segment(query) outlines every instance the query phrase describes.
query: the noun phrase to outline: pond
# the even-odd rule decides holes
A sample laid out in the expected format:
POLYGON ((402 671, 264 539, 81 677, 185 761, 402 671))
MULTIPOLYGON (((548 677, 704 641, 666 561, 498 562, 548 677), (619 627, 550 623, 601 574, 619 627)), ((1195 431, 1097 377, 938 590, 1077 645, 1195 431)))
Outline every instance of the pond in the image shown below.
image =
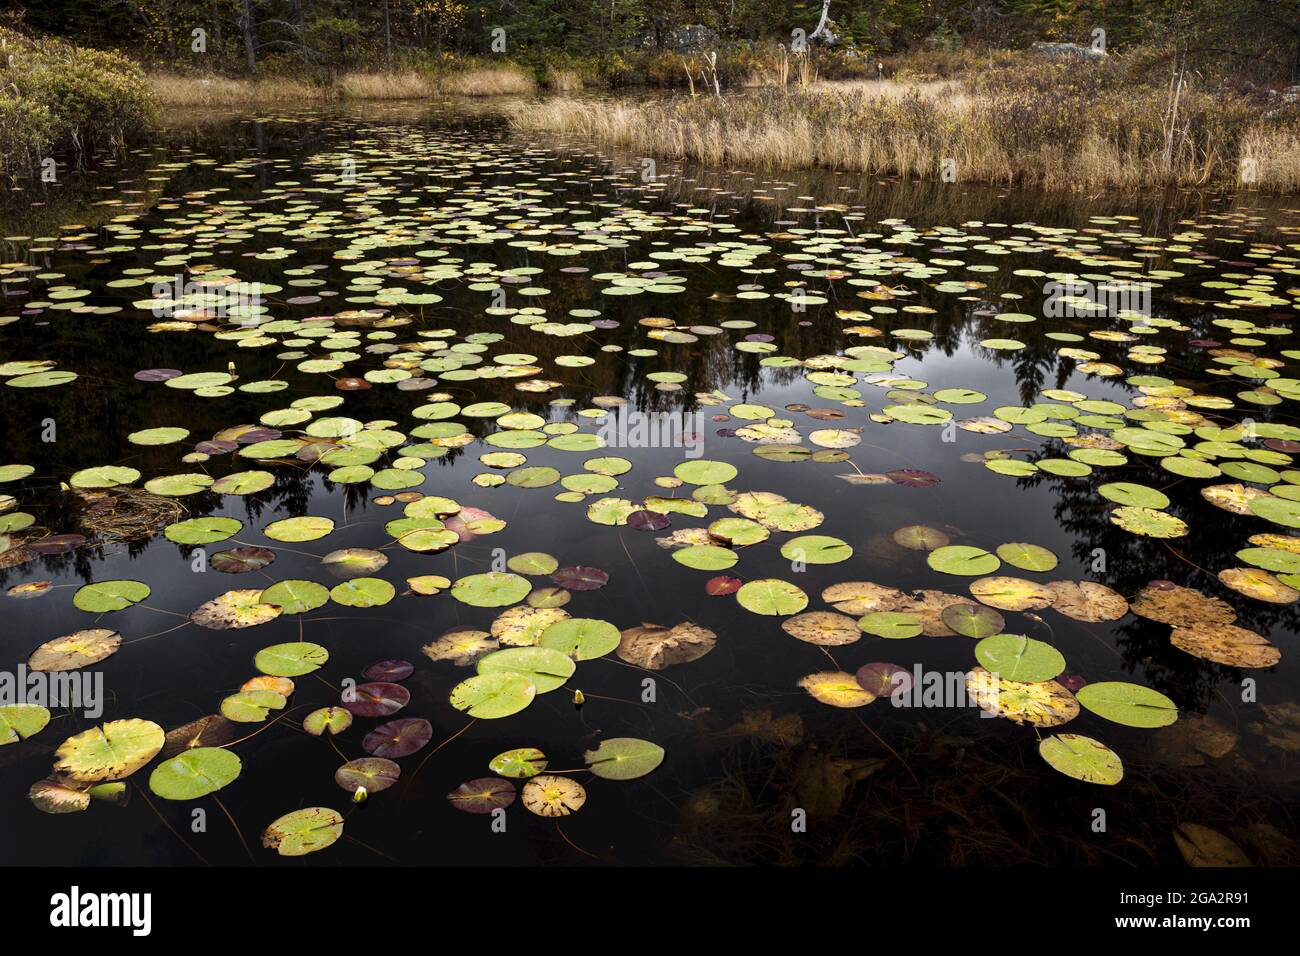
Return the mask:
POLYGON ((1292 655, 1300 581, 1299 381, 1289 327, 1300 307, 1300 208, 1251 193, 1073 196, 965 184, 702 168, 574 143, 521 139, 492 109, 408 104, 186 118, 155 146, 8 197, 0 217, 1 596, 5 669, 0 748, 3 863, 310 865, 1175 863, 1183 859, 1296 863, 1300 682, 1292 655))

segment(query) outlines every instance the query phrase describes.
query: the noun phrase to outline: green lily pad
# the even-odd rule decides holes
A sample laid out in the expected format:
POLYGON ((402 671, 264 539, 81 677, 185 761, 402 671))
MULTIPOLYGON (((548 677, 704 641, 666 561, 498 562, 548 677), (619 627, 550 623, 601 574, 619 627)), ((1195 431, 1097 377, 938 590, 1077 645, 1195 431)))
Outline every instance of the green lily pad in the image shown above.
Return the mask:
POLYGON ((663 761, 666 752, 662 747, 649 741, 636 738, 609 738, 602 741, 595 750, 586 751, 584 758, 592 773, 599 778, 614 780, 629 780, 645 776, 657 768, 663 761))
POLYGON ((150 721, 133 718, 109 721, 68 738, 56 751, 55 770, 79 782, 95 782, 124 779, 146 765, 161 750, 166 736, 160 726, 150 721))
POLYGON ((1024 636, 1008 634, 1000 634, 982 639, 975 647, 975 657, 988 672, 1007 680, 1028 683, 1036 683, 1052 679, 1062 673, 1066 665, 1064 657, 1051 645, 1024 636))
POLYGON ((777 579, 761 579, 748 582, 736 591, 736 597, 741 606, 753 613, 764 615, 790 615, 798 613, 807 607, 808 599, 806 593, 793 584, 777 579))
POLYGON ((967 576, 981 576, 991 574, 999 568, 1001 562, 997 556, 981 548, 959 545, 949 545, 930 552, 927 557, 927 562, 934 570, 949 574, 967 576))
POLYGON ((1050 571, 1056 567, 1059 559, 1052 551, 1034 544, 1017 542, 1000 544, 996 549, 997 556, 1004 562, 1020 569, 1039 572, 1050 571))
POLYGON ((575 660, 588 660, 604 656, 617 648, 621 638, 620 632, 614 625, 602 620, 582 618, 569 618, 552 623, 542 634, 538 641, 538 646, 558 651, 575 660))
POLYGON ((86 585, 78 589, 73 598, 74 605, 81 610, 91 613, 104 613, 123 610, 147 598, 151 592, 150 587, 142 582, 130 580, 112 580, 86 585))
POLYGON ((301 580, 286 580, 275 583, 262 592, 261 601, 267 604, 279 606, 283 614, 301 614, 321 607, 329 600, 330 592, 324 586, 311 581, 301 580))
POLYGON ((1117 785, 1123 777, 1123 765, 1117 754, 1095 739, 1078 734, 1056 734, 1043 739, 1039 745, 1039 753, 1049 765, 1065 775, 1085 782, 1106 785, 1117 785))
POLYGON ((386 580, 370 577, 359 577, 335 585, 329 592, 331 599, 340 604, 347 606, 365 608, 382 606, 392 600, 396 592, 394 586, 386 580))
POLYGON ((221 541, 230 537, 242 528, 242 522, 236 519, 221 517, 206 517, 182 520, 167 526, 164 530, 165 537, 173 542, 186 545, 200 545, 221 541))
POLYGON ((1178 712, 1175 703, 1164 695, 1154 690, 1128 682, 1100 682, 1086 685, 1076 693, 1076 697, 1082 706, 1101 717, 1126 726, 1152 728, 1169 725, 1177 720, 1178 712))
POLYGON ((512 672, 522 674, 531 679, 536 686, 536 693, 540 694, 555 690, 563 685, 576 669, 574 660, 560 651, 542 646, 507 648, 490 653, 478 660, 477 673, 512 672))
POLYGON ((456 685, 449 696, 451 705, 475 718, 492 719, 507 717, 524 709, 532 702, 537 692, 537 688, 533 681, 525 675, 510 670, 484 674, 478 674, 456 685))
POLYGON ((280 817, 267 827, 263 834, 263 846, 269 849, 275 849, 279 855, 292 857, 301 856, 327 848, 342 836, 344 825, 343 817, 333 809, 321 807, 311 807, 295 811, 280 817))
POLYGON ((256 668, 263 674, 282 677, 296 677, 311 673, 325 664, 329 657, 328 651, 322 646, 308 642, 301 641, 274 645, 262 649, 256 654, 254 662, 256 668))
POLYGON ((42 706, 26 703, 0 706, 0 746, 17 743, 35 735, 48 724, 51 716, 49 710, 42 706))
POLYGON ((242 768, 241 759, 233 752, 225 748, 202 747, 190 749, 159 764, 152 772, 149 779, 150 790, 156 795, 166 800, 193 800, 217 791, 228 785, 238 777, 242 768))
POLYGON ((852 556, 853 548, 846 542, 838 538, 822 535, 806 535, 796 537, 786 542, 781 549, 782 556, 793 562, 801 562, 807 564, 830 564, 842 562, 852 556))
POLYGON ((724 484, 737 476, 738 471, 731 463, 699 459, 684 462, 674 468, 674 475, 682 481, 693 485, 715 485, 724 484))
POLYGON ((532 589, 531 583, 521 575, 505 572, 487 572, 460 578, 454 583, 451 590, 452 596, 463 603, 477 607, 501 607, 515 604, 524 599, 532 589))
POLYGON ((519 779, 531 777, 543 772, 548 764, 548 760, 542 751, 534 747, 526 747, 509 750, 499 754, 489 762, 489 769, 503 777, 519 779))
POLYGON ((331 533, 335 527, 332 519, 314 516, 301 516, 278 520, 271 523, 263 530, 263 534, 270 539, 283 542, 305 542, 319 539, 331 533))

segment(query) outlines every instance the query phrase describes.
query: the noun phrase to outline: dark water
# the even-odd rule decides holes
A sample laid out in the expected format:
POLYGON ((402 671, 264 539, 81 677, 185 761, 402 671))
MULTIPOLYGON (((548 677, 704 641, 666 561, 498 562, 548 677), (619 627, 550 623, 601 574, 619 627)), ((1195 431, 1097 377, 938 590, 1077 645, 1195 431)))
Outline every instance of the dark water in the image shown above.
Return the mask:
MULTIPOLYGON (((195 571, 192 551, 161 536, 104 541, 0 569, 4 588, 45 580, 56 586, 37 598, 0 597, 3 659, 12 670, 42 642, 92 626, 113 627, 124 645, 103 663, 106 721, 139 716, 169 729, 211 713, 249 677, 259 648, 305 637, 331 655, 317 675, 299 676, 283 721, 237 725, 242 775, 215 797, 175 803, 147 794, 148 768, 131 777, 130 803, 53 816, 35 809, 26 789, 48 774, 58 744, 95 723, 64 708, 33 738, 0 749, 1 860, 7 863, 259 863, 263 865, 762 863, 1177 863, 1174 827, 1195 822, 1229 835, 1253 863, 1295 863, 1298 730, 1295 605, 1252 600, 1216 580, 1251 534, 1288 530, 1218 508, 1146 455, 1081 477, 1006 477, 963 457, 1003 448, 1020 458, 1063 457, 1065 445, 1024 431, 987 435, 869 419, 895 400, 857 374, 865 408, 816 397, 802 367, 761 367, 762 354, 735 350, 748 334, 770 335, 777 355, 805 358, 866 344, 904 351, 893 371, 940 388, 981 390, 988 401, 952 408, 958 418, 1041 401, 1041 389, 1066 389, 1129 406, 1139 393, 1126 377, 1155 374, 1227 398, 1251 386, 1213 374, 1206 339, 1229 338, 1202 282, 1227 274, 1271 277, 1283 304, 1250 311, 1251 321, 1284 323, 1299 302, 1295 205, 1250 195, 1048 196, 957 184, 920 186, 825 174, 800 178, 659 164, 657 184, 644 183, 638 158, 513 138, 496 119, 413 108, 367 108, 347 114, 232 117, 172 131, 166 144, 44 190, 34 183, 4 208, 2 261, 39 267, 5 273, 0 361, 51 360, 79 378, 50 388, 0 388, 5 462, 32 464, 35 474, 1 486, 46 534, 82 533, 82 500, 58 484, 90 465, 129 465, 143 476, 270 469, 275 485, 248 498, 204 492, 174 499, 192 516, 223 515, 245 522, 235 540, 277 551, 268 569, 239 575, 195 571), (489 511, 507 526, 434 555, 406 551, 382 527, 402 510, 364 482, 341 487, 305 462, 259 463, 224 454, 184 465, 193 444, 308 396, 342 395, 337 414, 409 432, 412 410, 445 389, 461 405, 493 400, 592 432, 600 423, 575 415, 598 397, 622 397, 638 412, 703 412, 703 457, 737 465, 736 491, 774 491, 825 514, 814 533, 842 537, 855 551, 847 562, 793 570, 776 531, 726 572, 682 567, 655 538, 731 515, 722 505, 654 533, 588 522, 585 503, 554 501, 561 488, 477 487, 479 441, 427 462, 418 491, 489 511), (910 523, 941 529, 957 544, 1034 543, 1060 557, 1049 574, 998 570, 1036 580, 1095 580, 1130 598, 1157 579, 1215 594, 1283 652, 1276 667, 1240 671, 1171 647, 1168 625, 1137 616, 1090 624, 1047 610, 1005 613, 1007 631, 1052 643, 1086 681, 1133 681, 1171 697, 1182 717, 1173 728, 1135 729, 1083 711, 1063 730, 1101 739, 1125 761, 1118 786, 1092 786, 1055 773, 1036 753, 1041 731, 963 708, 826 707, 797 686, 804 675, 880 661, 956 674, 974 666, 971 639, 923 637, 818 648, 703 586, 714 574, 792 581, 823 611, 822 589, 847 580, 965 595, 972 578, 941 574, 890 536, 910 523), (701 659, 650 674, 609 656, 580 663, 569 683, 508 718, 468 722, 447 697, 474 669, 428 660, 420 648, 456 625, 488 627, 498 610, 403 593, 410 575, 458 577, 489 570, 494 555, 538 551, 610 574, 607 587, 573 594, 567 612, 624 627, 692 621, 717 633, 717 647, 701 659), (504 283, 506 309, 541 307, 554 322, 585 322, 568 310, 595 310, 618 326, 554 337, 489 313, 493 294, 464 275, 436 283, 440 303, 391 306, 393 339, 362 338, 342 371, 305 374, 284 344, 240 348, 215 322, 189 331, 150 331, 149 284, 183 267, 168 255, 193 252, 245 280, 284 286, 267 299, 271 321, 369 308, 379 287, 434 288, 392 271, 381 284, 355 286, 349 263, 386 259, 430 265, 429 249, 492 270, 542 269, 504 283), (410 702, 397 716, 429 719, 434 742, 401 761, 403 779, 357 808, 333 779, 340 752, 296 728, 308 710, 338 703, 338 684, 389 657, 414 662, 410 702), (557 822, 510 806, 504 834, 444 798, 509 747, 539 746, 556 772, 583 768, 583 753, 607 737, 642 737, 666 749, 663 765, 637 781, 581 778, 589 795, 582 810, 557 822), (1130 363, 1118 344, 1051 340, 1044 333, 1128 327, 1119 319, 1042 319, 1043 277, 1013 271, 1101 273, 1102 256, 1146 270, 1187 270, 1154 290, 1154 315, 1183 323, 1138 340, 1168 350, 1160 365, 1130 363), (381 608, 326 607, 241 630, 208 630, 184 617, 223 591, 297 578, 337 584, 318 557, 347 547, 382 548, 398 597, 381 608), (344 392, 330 380, 380 368, 386 355, 365 348, 436 329, 503 334, 483 355, 532 354, 554 391, 520 392, 511 378, 448 380, 419 392, 384 383, 344 392), (737 401, 766 405, 799 429, 862 428, 849 462, 769 461, 726 431, 752 422, 709 420, 737 401), (818 231, 912 259, 996 265, 997 270, 905 278, 896 264, 876 281, 915 290, 908 298, 860 299, 840 250, 811 243, 818 231), (683 292, 603 296, 603 273, 645 274, 651 254, 717 241, 770 245, 748 274, 715 261, 661 260, 683 292), (1097 486, 1121 480, 1164 489, 1190 533, 1167 542, 1118 528, 1097 486), (292 861, 260 847, 260 832, 282 813, 317 805, 345 813, 345 838, 320 853, 292 861), (140 369, 224 372, 232 361, 242 382, 285 380, 283 392, 205 397, 132 377, 140 369), (143 603, 99 617, 72 605, 76 586, 121 578, 150 584, 143 603), (835 311, 883 305, 934 309, 867 316, 861 323, 931 331, 931 340, 849 339, 835 311), (621 246, 557 257, 519 242, 564 223, 550 241, 582 242, 595 221, 626 228, 621 246), (260 533, 272 520, 306 513, 333 518, 336 530, 318 541, 280 545, 260 533), (1207 716, 1235 740, 1227 753, 1202 754, 1181 734, 1207 716), (866 474, 918 468, 940 479, 929 487, 845 482, 855 467, 866 474), (647 316, 717 330, 678 344, 648 339, 647 316), (800 279, 826 303, 733 298, 742 283, 780 293, 800 279), (1125 374, 1098 378, 1057 352, 1065 344, 1096 351, 1125 374), (141 448, 126 436, 162 425, 189 429, 183 443, 141 448), (468 226, 443 227, 455 203, 465 221, 517 226, 474 243, 468 226), (90 290, 77 300, 115 313, 53 308, 49 288, 90 290), (963 299, 932 286, 953 277, 986 283, 963 299), (290 287, 284 270, 316 265, 317 286, 290 287), (844 419, 818 422, 787 405, 841 409, 844 419), (680 390, 658 390, 648 373, 683 373, 680 390), (1195 269, 1173 265, 1180 241, 1203 259, 1195 269), (151 278, 141 287, 109 287, 135 268, 151 278), (1034 323, 996 322, 998 309, 1040 316, 1034 323), (1018 352, 980 346, 989 337, 1021 340, 1018 352), (807 833, 790 829, 796 807, 810 811, 807 833), (979 249, 1017 235, 1027 250, 979 249), (121 215, 136 216, 128 233, 104 231, 121 215), (285 233, 315 215, 317 235, 285 233), (596 360, 583 368, 554 363, 568 354, 596 360), (729 400, 702 406, 697 396, 717 389, 729 400), (193 809, 206 810, 206 830, 193 831, 193 809), (287 298, 337 292, 299 305, 287 298), (1030 222, 1066 230, 1045 237, 1030 222), (357 182, 339 181, 352 159, 357 182)), ((689 495, 654 484, 684 461, 682 448, 618 448, 586 453, 526 448, 527 464, 574 474, 595 454, 629 459, 614 496, 689 495)), ((1215 422, 1294 422, 1287 402, 1217 412, 1215 422)), ((332 743, 350 760, 377 719, 360 718, 332 743)), ((491 419, 459 418, 479 438, 491 419)))

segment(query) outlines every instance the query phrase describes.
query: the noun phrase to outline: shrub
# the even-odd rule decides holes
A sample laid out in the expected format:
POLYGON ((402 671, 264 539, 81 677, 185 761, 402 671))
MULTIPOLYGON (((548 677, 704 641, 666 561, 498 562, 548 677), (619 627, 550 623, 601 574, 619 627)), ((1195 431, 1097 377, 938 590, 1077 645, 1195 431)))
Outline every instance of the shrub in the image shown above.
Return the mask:
POLYGON ((28 99, 12 95, 12 91, 0 91, 0 174, 12 176, 35 165, 51 147, 54 139, 54 120, 47 108, 28 99))
POLYGON ((118 54, 81 48, 55 41, 30 39, 11 30, 0 28, 0 36, 14 56, 13 65, 0 74, 5 90, 0 101, 0 160, 9 176, 32 165, 50 150, 71 150, 79 158, 96 149, 117 147, 149 130, 157 120, 157 106, 143 72, 132 61, 118 54))

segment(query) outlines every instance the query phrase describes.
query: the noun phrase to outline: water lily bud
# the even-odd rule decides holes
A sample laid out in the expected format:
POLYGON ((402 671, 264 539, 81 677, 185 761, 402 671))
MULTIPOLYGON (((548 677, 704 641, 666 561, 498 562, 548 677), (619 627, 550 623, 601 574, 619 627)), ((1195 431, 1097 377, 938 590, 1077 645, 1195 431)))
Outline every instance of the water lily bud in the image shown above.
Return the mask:
POLYGON ((354 792, 352 800, 356 804, 360 804, 366 801, 368 794, 366 787, 360 785, 354 792))
POLYGON ((580 690, 575 689, 573 697, 573 702, 576 709, 581 709, 585 701, 585 698, 583 694, 580 690))

